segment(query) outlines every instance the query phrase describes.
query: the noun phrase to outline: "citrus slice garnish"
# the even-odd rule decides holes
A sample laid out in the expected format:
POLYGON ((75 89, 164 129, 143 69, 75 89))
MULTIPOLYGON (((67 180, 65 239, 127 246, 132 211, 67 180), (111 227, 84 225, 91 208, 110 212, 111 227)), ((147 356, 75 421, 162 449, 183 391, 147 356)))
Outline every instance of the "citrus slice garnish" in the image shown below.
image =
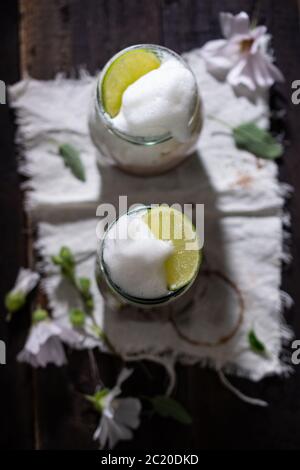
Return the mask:
POLYGON ((122 103, 122 97, 124 92, 128 87, 142 76, 159 67, 162 64, 156 54, 145 49, 135 49, 126 52, 120 56, 111 64, 106 72, 102 82, 102 98, 105 111, 113 118, 119 113, 122 103))
POLYGON ((185 286, 194 280, 199 269, 202 255, 199 246, 199 242, 195 228, 189 218, 181 212, 167 206, 160 206, 148 210, 143 218, 156 238, 167 241, 171 240, 175 249, 165 263, 167 286, 170 291, 175 291, 185 286))

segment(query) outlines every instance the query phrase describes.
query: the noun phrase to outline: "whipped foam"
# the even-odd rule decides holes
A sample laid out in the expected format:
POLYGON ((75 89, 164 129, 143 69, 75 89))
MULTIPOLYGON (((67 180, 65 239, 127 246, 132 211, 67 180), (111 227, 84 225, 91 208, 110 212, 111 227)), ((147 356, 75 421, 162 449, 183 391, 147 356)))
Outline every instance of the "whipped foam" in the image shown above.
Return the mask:
POLYGON ((193 76, 190 70, 183 65, 179 60, 171 58, 165 60, 158 69, 153 70, 141 77, 127 88, 124 93, 122 99, 122 105, 119 114, 112 121, 115 127, 126 133, 137 136, 158 136, 170 132, 172 136, 181 142, 187 141, 190 136, 189 126, 188 126, 192 111, 196 94, 196 84, 193 76))
POLYGON ((111 279, 114 283, 126 293, 135 297, 152 299, 161 297, 168 293, 164 263, 168 257, 172 254, 174 248, 172 242, 160 240, 156 238, 142 218, 145 213, 144 211, 140 211, 134 214, 122 215, 118 220, 110 229, 105 238, 103 249, 103 259, 111 279))

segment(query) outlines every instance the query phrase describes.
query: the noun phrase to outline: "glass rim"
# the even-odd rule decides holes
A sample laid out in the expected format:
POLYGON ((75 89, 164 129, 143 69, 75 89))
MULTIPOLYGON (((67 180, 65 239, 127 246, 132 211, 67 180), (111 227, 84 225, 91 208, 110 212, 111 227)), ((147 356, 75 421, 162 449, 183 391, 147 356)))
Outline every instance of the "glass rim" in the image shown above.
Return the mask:
POLYGON ((102 83, 108 69, 114 61, 128 51, 135 49, 140 49, 140 48, 152 50, 155 52, 158 50, 172 56, 181 62, 193 75, 196 86, 196 103, 192 115, 193 117, 199 101, 199 96, 196 78, 194 73, 187 62, 178 54, 167 47, 155 44, 149 44, 144 43, 140 44, 134 45, 125 48, 112 56, 110 60, 106 63, 97 80, 96 91, 96 110, 99 116, 104 122, 105 126, 114 134, 127 141, 133 144, 140 145, 153 145, 162 143, 172 139, 173 135, 169 132, 155 136, 143 136, 133 135, 120 130, 112 123, 111 119, 106 112, 103 105, 102 96, 102 83))
POLYGON ((162 296, 155 298, 142 298, 131 295, 126 292, 115 283, 111 278, 103 258, 103 252, 104 250, 105 238, 115 223, 116 224, 121 217, 152 208, 152 205, 142 205, 126 212, 118 217, 113 221, 109 225, 102 240, 100 251, 100 253, 98 257, 100 268, 104 276, 106 281, 112 290, 114 290, 116 293, 130 302, 136 304, 151 305, 155 305, 167 303, 169 300, 174 299, 182 294, 190 288, 194 282, 199 272, 199 267, 192 280, 183 286, 179 289, 175 291, 168 291, 168 293, 162 296))

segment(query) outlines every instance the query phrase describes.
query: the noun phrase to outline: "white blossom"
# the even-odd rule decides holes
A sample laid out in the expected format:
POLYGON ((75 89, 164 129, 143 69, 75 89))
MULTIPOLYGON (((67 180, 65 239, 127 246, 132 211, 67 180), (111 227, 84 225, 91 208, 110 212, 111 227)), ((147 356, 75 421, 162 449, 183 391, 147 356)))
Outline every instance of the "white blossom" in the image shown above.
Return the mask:
POLYGON ((101 400, 100 409, 101 407, 101 416, 99 424, 94 434, 94 440, 99 440, 100 448, 103 448, 107 442, 110 449, 114 447, 119 440, 130 440, 133 436, 132 429, 136 429, 140 423, 139 415, 141 410, 141 404, 139 400, 135 398, 118 398, 121 392, 121 385, 131 374, 133 371, 125 368, 121 372, 114 388, 107 392, 101 400))
POLYGON ((220 20, 222 32, 225 39, 209 41, 201 50, 201 54, 206 62, 207 70, 219 79, 226 79, 236 91, 240 92, 245 89, 252 93, 259 89, 266 89, 273 85, 275 81, 283 81, 284 79, 282 74, 279 70, 272 62, 272 58, 267 51, 270 37, 265 26, 259 26, 251 29, 248 15, 244 11, 235 16, 229 13, 220 13, 220 20))
POLYGON ((34 367, 45 367, 47 364, 52 363, 58 366, 62 366, 67 362, 64 349, 60 337, 62 329, 49 318, 33 324, 31 328, 23 350, 19 354, 17 358, 18 362, 26 362, 34 367))
POLYGON ((16 291, 20 291, 26 294, 28 294, 37 284, 40 278, 39 274, 30 270, 31 269, 20 268, 15 284, 14 288, 11 290, 16 291))
POLYGON ((60 329, 59 338, 60 336, 61 341, 71 348, 76 349, 81 349, 83 345, 85 340, 85 336, 81 333, 72 327, 72 325, 67 326, 65 325, 56 323, 56 324, 60 329))

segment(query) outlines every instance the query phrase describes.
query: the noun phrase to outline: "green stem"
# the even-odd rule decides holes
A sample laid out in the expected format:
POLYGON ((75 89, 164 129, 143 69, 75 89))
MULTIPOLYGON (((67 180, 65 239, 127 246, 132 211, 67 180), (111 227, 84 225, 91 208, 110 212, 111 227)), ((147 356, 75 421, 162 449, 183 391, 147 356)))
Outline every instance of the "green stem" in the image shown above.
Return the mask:
POLYGON ((258 22, 258 18, 261 7, 261 0, 257 0, 256 4, 254 8, 252 16, 250 25, 250 29, 254 29, 257 26, 258 22))
POLYGON ((61 264, 61 275, 70 282, 70 283, 78 293, 82 303, 84 312, 92 321, 93 325, 93 329, 98 338, 104 342, 112 353, 119 357, 123 360, 122 356, 120 354, 116 349, 106 334, 97 324, 93 315, 93 308, 89 305, 87 305, 87 300, 92 300, 92 294, 88 291, 88 297, 83 293, 80 285, 76 275, 74 266, 65 268, 61 264))
POLYGON ((215 121, 230 129, 231 130, 233 130, 233 127, 221 119, 217 117, 212 115, 208 115, 207 118, 215 121))
POLYGON ((116 349, 106 334, 99 326, 93 317, 91 317, 91 318, 93 322, 93 330, 98 337, 100 339, 105 342, 108 347, 112 353, 121 358, 121 356, 119 352, 116 349))

